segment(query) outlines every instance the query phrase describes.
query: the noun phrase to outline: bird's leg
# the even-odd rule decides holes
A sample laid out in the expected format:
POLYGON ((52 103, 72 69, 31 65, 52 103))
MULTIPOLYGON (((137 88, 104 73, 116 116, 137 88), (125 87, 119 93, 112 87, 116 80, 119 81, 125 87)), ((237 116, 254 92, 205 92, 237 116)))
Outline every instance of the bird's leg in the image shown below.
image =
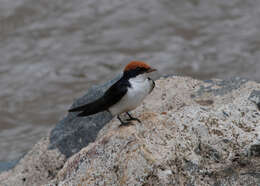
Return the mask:
POLYGON ((129 117, 130 118, 126 120, 129 121, 130 121, 134 120, 139 122, 140 123, 142 122, 137 118, 132 117, 129 112, 126 112, 129 117))
POLYGON ((118 114, 117 117, 117 118, 120 122, 121 123, 120 126, 126 126, 130 124, 130 122, 128 121, 126 122, 122 120, 119 116, 118 114))

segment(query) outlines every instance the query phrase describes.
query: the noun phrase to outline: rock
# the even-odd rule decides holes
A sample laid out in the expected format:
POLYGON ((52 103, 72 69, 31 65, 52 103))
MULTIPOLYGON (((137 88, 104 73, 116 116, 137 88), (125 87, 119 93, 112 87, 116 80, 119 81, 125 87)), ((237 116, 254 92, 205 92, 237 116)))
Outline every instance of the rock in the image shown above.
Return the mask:
POLYGON ((40 140, 19 162, 14 168, 6 172, 0 173, 0 186, 15 186, 39 185, 47 182, 55 177, 57 173, 63 166, 65 162, 65 156, 60 153, 57 149, 51 150, 48 149, 49 141, 49 136, 40 140))
MULTIPOLYGON (((43 139, 34 146, 31 151, 26 154, 24 158, 15 161, 7 164, 2 164, 2 171, 6 171, 0 174, 0 185, 40 185, 46 183, 55 177, 57 173, 63 166, 67 158, 76 153, 82 148, 88 145, 89 143, 94 141, 99 131, 106 123, 112 119, 112 116, 108 113, 104 112, 88 117, 80 118, 76 117, 76 113, 69 113, 64 119, 59 122, 46 138, 43 139), (9 168, 12 168, 16 165, 14 169, 7 171, 9 168)), ((74 102, 73 107, 90 102, 98 97, 115 81, 121 77, 117 76, 116 78, 100 86, 92 87, 88 92, 88 93, 74 102)))
MULTIPOLYGON (((105 124, 109 122, 112 118, 111 114, 107 112, 103 112, 87 117, 76 117, 76 113, 69 113, 64 119, 59 122, 51 132, 50 139, 50 143, 49 148, 52 149, 58 148, 60 152, 66 156, 67 158, 76 153, 91 142, 94 142, 98 133, 105 124)), ((101 86, 95 86, 89 89, 88 93, 82 97, 75 101, 72 107, 76 107, 80 105, 88 103, 94 100, 103 95, 106 89, 122 76, 117 76, 117 77, 101 86)))
MULTIPOLYGON (((255 185, 260 183, 260 126, 259 128, 260 114, 256 104, 260 89, 260 84, 240 78, 234 78, 230 80, 215 80, 201 81, 183 77, 167 77, 156 81, 156 86, 153 92, 147 98, 142 105, 131 113, 140 119, 142 123, 134 122, 130 126, 119 127, 119 121, 115 118, 110 122, 111 116, 105 112, 86 118, 76 118, 74 114, 70 114, 56 126, 49 136, 41 140, 19 163, 14 169, 0 174, 0 185, 38 185, 45 184, 50 186, 58 184, 63 185, 255 185)), ((89 93, 90 97, 85 97, 76 101, 75 106, 95 98, 93 93, 89 93)), ((108 84, 97 89, 98 96, 107 88, 108 84)))
POLYGON ((69 158, 54 180, 47 185, 135 185, 253 185, 260 184, 260 142, 260 127, 260 113, 255 104, 251 99, 250 95, 260 90, 260 84, 240 78, 236 78, 229 80, 220 80, 200 81, 189 78, 177 77, 169 77, 169 78, 157 80, 155 89, 142 105, 131 113, 141 119, 141 124, 134 122, 132 126, 118 127, 119 123, 115 118, 102 128, 95 142, 90 144, 78 153, 69 158))

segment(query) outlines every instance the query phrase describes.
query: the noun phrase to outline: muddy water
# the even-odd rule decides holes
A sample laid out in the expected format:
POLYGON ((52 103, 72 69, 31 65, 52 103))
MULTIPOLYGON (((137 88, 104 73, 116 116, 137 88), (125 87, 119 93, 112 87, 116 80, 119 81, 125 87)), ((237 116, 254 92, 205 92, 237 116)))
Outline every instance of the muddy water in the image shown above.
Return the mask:
POLYGON ((43 136, 63 117, 74 99, 84 94, 89 86, 103 82, 115 76, 127 62, 134 59, 145 60, 159 70, 157 76, 165 74, 173 74, 196 77, 200 79, 219 78, 226 78, 234 76, 240 76, 260 81, 260 1, 254 0, 185 0, 131 0, 36 0, 0 0, 0 7, 0 150, 0 161, 5 161, 13 159, 24 153, 43 136))

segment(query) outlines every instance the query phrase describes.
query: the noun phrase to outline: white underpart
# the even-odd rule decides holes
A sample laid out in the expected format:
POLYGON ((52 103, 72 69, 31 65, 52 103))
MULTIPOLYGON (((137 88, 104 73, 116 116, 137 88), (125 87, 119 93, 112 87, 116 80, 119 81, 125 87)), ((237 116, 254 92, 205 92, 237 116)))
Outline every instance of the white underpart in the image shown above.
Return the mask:
POLYGON ((128 87, 128 90, 125 96, 117 103, 116 104, 109 108, 110 113, 115 116, 124 112, 127 112, 132 110, 139 106, 145 98, 151 91, 153 87, 153 82, 147 78, 147 74, 142 74, 135 77, 136 78, 131 78, 129 81, 131 85, 131 87, 128 87))

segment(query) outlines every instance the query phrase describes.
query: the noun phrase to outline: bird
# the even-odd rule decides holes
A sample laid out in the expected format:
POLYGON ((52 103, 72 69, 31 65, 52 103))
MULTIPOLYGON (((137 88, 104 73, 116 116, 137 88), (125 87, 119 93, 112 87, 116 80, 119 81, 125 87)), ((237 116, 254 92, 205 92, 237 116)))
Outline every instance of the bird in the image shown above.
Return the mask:
POLYGON ((123 74, 121 78, 108 88, 102 96, 92 102, 73 108, 69 109, 69 112, 80 112, 76 115, 79 117, 83 117, 92 115, 100 112, 107 111, 112 114, 113 117, 117 115, 117 119, 121 122, 120 126, 127 125, 132 121, 135 120, 141 123, 139 119, 132 116, 129 112, 133 110, 139 106, 145 98, 145 97, 151 93, 155 86, 155 82, 150 78, 148 74, 157 70, 149 66, 146 62, 140 61, 132 61, 126 65, 123 71, 123 74), (126 113, 129 118, 124 121, 119 117, 121 113, 126 113))

